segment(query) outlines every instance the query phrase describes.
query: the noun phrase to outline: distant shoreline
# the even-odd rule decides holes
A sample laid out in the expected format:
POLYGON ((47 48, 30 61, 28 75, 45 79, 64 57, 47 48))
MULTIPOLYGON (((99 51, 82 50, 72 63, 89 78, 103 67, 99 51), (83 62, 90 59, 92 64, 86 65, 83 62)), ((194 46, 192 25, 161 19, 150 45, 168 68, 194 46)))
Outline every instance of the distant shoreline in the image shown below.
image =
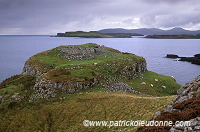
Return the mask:
POLYGON ((144 38, 160 39, 200 39, 200 36, 196 36, 192 35, 180 34, 182 35, 149 35, 144 38))

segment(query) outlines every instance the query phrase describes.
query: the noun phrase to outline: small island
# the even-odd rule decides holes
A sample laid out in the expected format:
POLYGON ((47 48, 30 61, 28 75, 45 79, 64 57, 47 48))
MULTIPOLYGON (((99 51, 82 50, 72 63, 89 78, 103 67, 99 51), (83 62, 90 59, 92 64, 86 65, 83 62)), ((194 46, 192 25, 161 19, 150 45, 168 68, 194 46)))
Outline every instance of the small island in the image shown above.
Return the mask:
POLYGON ((142 34, 132 33, 102 33, 95 31, 83 32, 85 31, 77 31, 73 32, 69 32, 61 33, 57 33, 56 37, 75 37, 90 38, 132 38, 132 36, 143 36, 142 34))
POLYGON ((167 54, 166 58, 172 58, 173 59, 180 58, 179 61, 183 61, 192 62, 190 63, 195 64, 200 65, 200 54, 195 54, 194 57, 179 57, 178 55, 172 54, 167 54))
POLYGON ((200 39, 200 37, 198 34, 197 36, 193 35, 182 34, 178 35, 149 35, 144 38, 146 38, 161 39, 200 39))

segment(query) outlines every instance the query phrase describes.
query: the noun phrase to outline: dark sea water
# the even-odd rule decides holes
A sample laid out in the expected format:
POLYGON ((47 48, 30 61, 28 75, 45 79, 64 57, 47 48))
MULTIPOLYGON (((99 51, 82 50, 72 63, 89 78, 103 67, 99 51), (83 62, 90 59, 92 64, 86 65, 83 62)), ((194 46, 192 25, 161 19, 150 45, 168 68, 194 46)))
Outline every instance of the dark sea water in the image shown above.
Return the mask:
POLYGON ((46 50, 62 45, 72 45, 90 43, 95 43, 103 45, 117 49, 124 52, 129 52, 146 58, 147 62, 147 66, 148 70, 152 71, 169 76, 173 76, 179 84, 184 84, 190 81, 200 74, 200 66, 196 65, 186 62, 175 61, 172 59, 163 58, 168 54, 176 54, 180 56, 192 56, 195 54, 200 53, 200 39, 156 39, 134 38, 83 38, 61 37, 39 36, 19 36, 12 35, 8 36, 0 36, 0 82, 9 77, 13 75, 21 73, 25 62, 28 58, 37 53, 46 50))

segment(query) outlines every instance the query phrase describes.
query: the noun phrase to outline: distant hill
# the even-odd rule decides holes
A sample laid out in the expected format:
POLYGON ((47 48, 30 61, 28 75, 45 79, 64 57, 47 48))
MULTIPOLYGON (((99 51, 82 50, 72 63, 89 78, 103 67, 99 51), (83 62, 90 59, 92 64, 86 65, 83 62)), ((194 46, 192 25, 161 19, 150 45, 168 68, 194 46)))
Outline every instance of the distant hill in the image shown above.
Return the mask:
POLYGON ((125 29, 121 28, 107 29, 100 30, 97 32, 104 33, 134 33, 148 35, 155 35, 153 34, 160 35, 178 35, 182 34, 195 35, 200 34, 200 30, 193 31, 182 29, 184 28, 176 28, 178 27, 168 30, 164 30, 156 28, 147 28, 131 29, 125 29))

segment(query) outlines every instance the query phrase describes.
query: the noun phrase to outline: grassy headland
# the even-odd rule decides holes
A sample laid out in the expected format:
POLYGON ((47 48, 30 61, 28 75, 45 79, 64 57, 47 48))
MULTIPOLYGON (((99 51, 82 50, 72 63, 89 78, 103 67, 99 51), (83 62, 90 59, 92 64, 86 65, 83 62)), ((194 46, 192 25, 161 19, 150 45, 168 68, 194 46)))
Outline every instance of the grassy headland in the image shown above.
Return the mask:
MULTIPOLYGON (((83 126, 83 120, 89 120, 93 121, 100 120, 112 121, 123 120, 150 120, 155 112, 159 111, 164 109, 166 105, 170 103, 180 85, 176 83, 172 77, 162 75, 143 69, 146 62, 144 58, 137 56, 133 54, 123 53, 117 50, 107 47, 100 46, 96 44, 91 43, 82 45, 61 46, 50 50, 39 53, 31 57, 25 64, 29 66, 28 70, 35 69, 39 71, 43 74, 39 76, 36 74, 31 76, 27 75, 17 75, 7 79, 0 84, 0 131, 121 131, 135 131, 137 127, 87 127, 83 126), (57 94, 54 98, 40 99, 34 98, 38 91, 33 89, 36 83, 42 83, 46 80, 48 80, 46 84, 60 84, 67 82, 84 84, 90 84, 94 77, 99 81, 87 89, 82 89, 73 93, 63 93, 57 94), (148 96, 122 92, 108 92, 104 85, 108 85, 113 82, 122 82, 129 85, 132 89, 150 96, 148 96), (92 52, 89 57, 82 49, 86 49, 89 53, 94 47, 94 55, 92 52), (75 56, 76 50, 80 50, 83 52, 82 56, 79 54, 75 56), (69 47, 74 56, 69 56, 68 51, 69 47), (39 78, 45 78, 42 80, 39 78)), ((67 85, 66 89, 74 86, 67 85)), ((46 87, 41 86, 41 90, 43 87, 46 91, 46 87)))

